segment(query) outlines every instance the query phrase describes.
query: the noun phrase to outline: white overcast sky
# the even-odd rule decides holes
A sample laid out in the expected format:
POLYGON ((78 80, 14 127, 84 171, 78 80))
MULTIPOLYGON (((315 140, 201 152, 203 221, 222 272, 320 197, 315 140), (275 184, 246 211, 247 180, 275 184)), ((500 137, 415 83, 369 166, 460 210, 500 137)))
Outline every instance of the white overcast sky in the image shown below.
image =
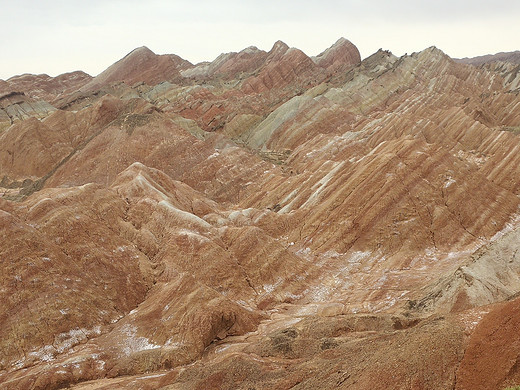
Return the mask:
POLYGON ((0 80, 22 73, 46 73, 53 76, 69 71, 82 70, 92 75, 96 75, 135 48, 145 45, 158 54, 176 54, 194 63, 213 59, 223 52, 238 51, 252 45, 268 51, 277 40, 282 40, 290 46, 299 48, 309 55, 316 55, 331 45, 342 36, 353 42, 359 49, 363 59, 381 48, 390 50, 397 55, 415 52, 434 45, 453 57, 473 56, 520 49, 520 0, 371 0, 260 0, 15 0, 0 0, 0 17, 2 29, 0 36, 0 80))

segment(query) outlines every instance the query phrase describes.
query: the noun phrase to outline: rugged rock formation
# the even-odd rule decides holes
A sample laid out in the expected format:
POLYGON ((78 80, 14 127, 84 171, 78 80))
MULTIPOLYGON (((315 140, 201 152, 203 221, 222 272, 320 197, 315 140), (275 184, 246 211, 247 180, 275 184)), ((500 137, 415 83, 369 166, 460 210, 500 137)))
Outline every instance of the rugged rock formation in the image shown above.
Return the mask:
POLYGON ((233 52, 229 53, 224 53, 219 56, 212 62, 199 64, 193 68, 182 71, 181 74, 186 77, 203 78, 208 78, 218 76, 222 77, 225 79, 234 79, 244 73, 250 73, 255 71, 266 59, 267 53, 253 46, 243 50, 238 53, 233 52))
POLYGON ((399 58, 382 49, 361 62, 356 46, 342 38, 315 59, 278 41, 268 53, 252 47, 194 66, 174 55, 158 56, 146 48, 138 48, 95 78, 62 76, 60 87, 43 89, 41 75, 0 83, 5 93, 0 101, 6 119, 0 133, 0 229, 4 238, 0 245, 0 356, 0 384, 9 389, 58 389, 163 388, 167 389, 306 388, 500 389, 519 380, 517 344, 504 345, 515 337, 520 279, 517 257, 518 241, 520 110, 515 70, 505 63, 476 67, 458 63, 434 47, 399 58), (489 371, 499 355, 503 358, 500 371, 489 371))
POLYGON ((471 58, 466 58, 455 60, 462 63, 463 63, 487 68, 493 72, 498 73, 504 78, 504 86, 511 91, 520 91, 520 51, 516 51, 514 52, 499 53, 494 55, 488 55, 471 58))
POLYGON ((89 91, 94 91, 115 82, 123 82, 131 86, 137 83, 145 83, 150 85, 154 85, 164 81, 172 81, 177 80, 180 76, 180 70, 185 69, 191 66, 189 62, 175 55, 157 55, 147 48, 143 46, 134 50, 90 81, 87 85, 83 86, 82 90, 89 91))
POLYGON ((54 107, 45 101, 36 101, 28 97, 22 92, 13 91, 0 96, 0 131, 6 129, 18 121, 31 118, 44 118, 56 109, 54 107))
POLYGON ((327 69, 333 72, 342 67, 350 67, 361 62, 360 54, 356 46, 346 39, 341 37, 335 44, 314 58, 313 59, 318 65, 327 69))
POLYGON ((40 75, 24 74, 19 76, 15 76, 9 79, 5 82, 0 83, 0 95, 4 95, 15 91, 24 93, 31 98, 37 100, 44 100, 50 102, 55 98, 61 94, 70 93, 81 87, 93 78, 89 75, 80 71, 66 73, 55 77, 51 77, 45 74, 40 75))

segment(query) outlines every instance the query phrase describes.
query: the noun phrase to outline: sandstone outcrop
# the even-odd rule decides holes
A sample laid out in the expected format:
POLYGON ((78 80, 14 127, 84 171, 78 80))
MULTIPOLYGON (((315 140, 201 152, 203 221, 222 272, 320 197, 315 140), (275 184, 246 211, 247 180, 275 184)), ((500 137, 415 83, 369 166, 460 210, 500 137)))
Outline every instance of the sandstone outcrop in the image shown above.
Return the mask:
POLYGON ((332 72, 336 71, 338 68, 351 67, 360 63, 361 59, 360 54, 356 46, 346 39, 341 37, 335 44, 312 59, 318 64, 318 65, 327 69, 332 72))
POLYGON ((53 78, 27 75, 1 82, 0 110, 0 229, 4 238, 0 245, 0 354, 0 384, 9 389, 59 389, 162 388, 166 389, 305 388, 501 389, 519 381, 517 343, 506 343, 515 337, 520 276, 517 255, 518 240, 520 120, 517 71, 513 64, 497 63, 477 67, 456 62, 434 47, 399 58, 382 49, 361 62, 358 49, 343 37, 314 59, 280 41, 268 52, 251 47, 237 53, 223 54, 212 62, 193 65, 174 55, 157 55, 142 46, 92 79, 81 74, 53 78), (489 371, 500 356, 500 371, 489 371))
POLYGON ((45 74, 38 75, 26 74, 12 77, 5 82, 0 83, 0 95, 17 91, 22 92, 31 98, 37 100, 43 100, 50 102, 59 95, 73 92, 87 83, 93 78, 91 76, 81 71, 77 71, 63 74, 56 77, 51 77, 45 74))
POLYGON ((131 86, 137 83, 145 83, 150 85, 154 85, 164 81, 172 81, 177 80, 180 76, 180 70, 184 69, 191 66, 191 64, 177 56, 169 55, 157 55, 147 48, 143 46, 132 51, 123 58, 92 79, 92 80, 81 88, 86 91, 94 91, 115 82, 123 82, 131 86))
POLYGON ((0 132, 6 129, 18 121, 31 118, 44 118, 52 112, 56 110, 52 105, 45 101, 36 101, 28 97, 23 92, 13 91, 0 96, 0 132))

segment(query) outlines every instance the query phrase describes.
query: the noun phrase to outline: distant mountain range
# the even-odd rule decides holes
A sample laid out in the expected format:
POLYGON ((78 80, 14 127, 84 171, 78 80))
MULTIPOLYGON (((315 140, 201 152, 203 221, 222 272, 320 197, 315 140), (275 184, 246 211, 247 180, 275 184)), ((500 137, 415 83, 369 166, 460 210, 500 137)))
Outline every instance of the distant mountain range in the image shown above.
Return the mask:
POLYGON ((471 58, 467 58, 457 59, 459 62, 477 66, 489 63, 496 62, 505 62, 509 63, 520 64, 520 51, 515 51, 513 52, 503 52, 492 55, 485 55, 471 58))

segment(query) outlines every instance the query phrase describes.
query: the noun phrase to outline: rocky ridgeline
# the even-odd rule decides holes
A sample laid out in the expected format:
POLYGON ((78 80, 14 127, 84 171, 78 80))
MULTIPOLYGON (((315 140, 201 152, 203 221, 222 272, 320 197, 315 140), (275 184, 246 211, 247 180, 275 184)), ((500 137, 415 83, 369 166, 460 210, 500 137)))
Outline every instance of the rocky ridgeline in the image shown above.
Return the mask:
POLYGON ((501 389, 520 380, 518 343, 511 342, 519 323, 518 213, 520 186, 518 68, 513 62, 490 63, 478 67, 456 62, 434 47, 398 58, 383 49, 362 61, 355 45, 343 38, 314 58, 279 41, 268 52, 252 47, 195 65, 175 55, 157 55, 145 47, 138 48, 94 78, 79 71, 59 76, 23 75, 0 82, 0 254, 0 386, 8 389, 213 388, 273 389, 312 388, 501 389))

